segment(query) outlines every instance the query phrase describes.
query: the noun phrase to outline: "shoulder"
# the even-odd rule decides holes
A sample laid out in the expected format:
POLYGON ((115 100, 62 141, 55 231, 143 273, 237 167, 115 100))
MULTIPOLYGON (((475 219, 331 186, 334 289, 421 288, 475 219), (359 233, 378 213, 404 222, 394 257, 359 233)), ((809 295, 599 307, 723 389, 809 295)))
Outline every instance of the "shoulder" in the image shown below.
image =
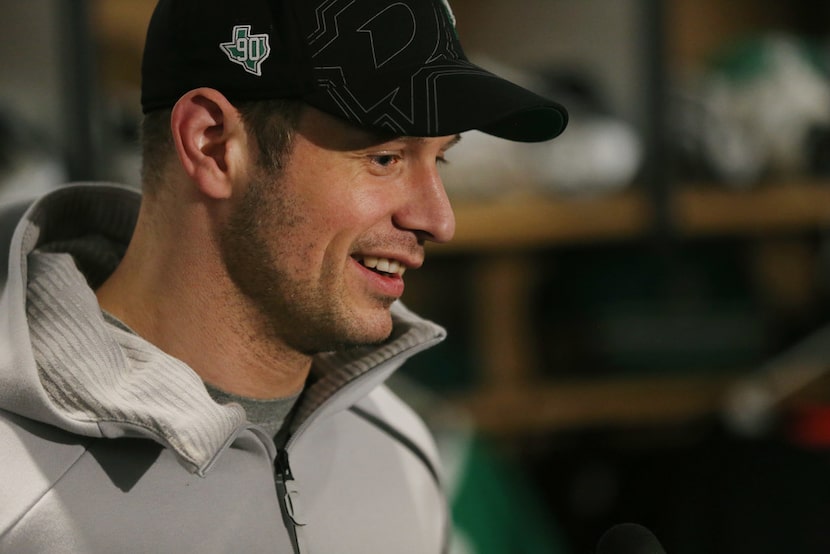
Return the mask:
POLYGON ((347 409, 316 421, 288 446, 296 494, 292 496, 293 516, 300 525, 313 552, 439 552, 445 540, 449 515, 437 450, 430 433, 420 417, 385 385, 381 385, 347 409))
POLYGON ((426 464, 437 478, 440 465, 438 452, 432 434, 420 416, 406 403, 387 386, 381 385, 352 407, 351 411, 395 441, 410 450, 426 464))
POLYGON ((0 504, 0 536, 45 495, 49 492, 60 479, 86 452, 85 439, 70 434, 51 426, 0 410, 0 498, 5 499, 0 504))

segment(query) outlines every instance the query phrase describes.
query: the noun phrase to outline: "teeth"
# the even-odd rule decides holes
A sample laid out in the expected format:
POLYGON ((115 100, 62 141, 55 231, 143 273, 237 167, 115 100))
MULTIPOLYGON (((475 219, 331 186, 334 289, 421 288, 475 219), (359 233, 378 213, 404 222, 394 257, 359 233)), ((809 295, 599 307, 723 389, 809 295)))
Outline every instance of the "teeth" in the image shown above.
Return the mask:
POLYGON ((407 269, 398 261, 389 259, 367 256, 362 259, 362 263, 366 268, 375 269, 381 272, 395 274, 397 274, 402 277, 407 269))

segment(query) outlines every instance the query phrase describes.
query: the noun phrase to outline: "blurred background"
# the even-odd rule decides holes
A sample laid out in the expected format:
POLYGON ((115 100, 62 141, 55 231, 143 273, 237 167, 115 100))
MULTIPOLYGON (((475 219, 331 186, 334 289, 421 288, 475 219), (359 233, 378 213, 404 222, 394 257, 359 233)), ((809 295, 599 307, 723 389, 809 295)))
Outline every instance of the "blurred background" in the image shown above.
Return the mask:
MULTIPOLYGON (((668 553, 830 553, 830 365, 830 3, 794 0, 454 0, 459 33, 470 59, 563 102, 572 115, 565 135, 546 144, 516 145, 470 131, 451 153, 444 180, 457 210, 458 230, 455 242, 432 248, 424 269, 407 274, 407 304, 449 328, 445 344, 412 360, 392 383, 432 425, 445 459, 456 527, 455 554, 592 553, 601 532, 617 522, 636 521, 654 530, 668 553)), ((139 65, 144 34, 154 0, 4 0, 0 26, 0 201, 41 192, 73 180, 112 180, 138 186, 139 65)))

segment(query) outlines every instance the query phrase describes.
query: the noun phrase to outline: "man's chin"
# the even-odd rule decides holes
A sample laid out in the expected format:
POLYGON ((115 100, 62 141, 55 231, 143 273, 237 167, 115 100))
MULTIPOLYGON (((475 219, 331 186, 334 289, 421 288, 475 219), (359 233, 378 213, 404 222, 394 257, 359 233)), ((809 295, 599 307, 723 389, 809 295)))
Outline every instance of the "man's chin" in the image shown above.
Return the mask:
POLYGON ((391 313, 387 308, 382 315, 374 314, 370 317, 363 319, 366 325, 360 332, 356 332, 350 337, 343 342, 344 346, 352 348, 356 347, 380 345, 388 341, 393 331, 393 326, 391 313))

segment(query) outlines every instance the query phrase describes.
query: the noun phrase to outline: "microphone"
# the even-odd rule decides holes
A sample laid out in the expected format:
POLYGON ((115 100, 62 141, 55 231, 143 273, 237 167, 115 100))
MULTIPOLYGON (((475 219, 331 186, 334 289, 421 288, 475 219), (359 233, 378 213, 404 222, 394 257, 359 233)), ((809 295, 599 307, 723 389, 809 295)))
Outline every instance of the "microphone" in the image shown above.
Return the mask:
POLYGON ((654 534, 644 526, 634 523, 622 523, 614 526, 607 530, 600 538, 597 545, 596 554, 667 554, 654 534))

